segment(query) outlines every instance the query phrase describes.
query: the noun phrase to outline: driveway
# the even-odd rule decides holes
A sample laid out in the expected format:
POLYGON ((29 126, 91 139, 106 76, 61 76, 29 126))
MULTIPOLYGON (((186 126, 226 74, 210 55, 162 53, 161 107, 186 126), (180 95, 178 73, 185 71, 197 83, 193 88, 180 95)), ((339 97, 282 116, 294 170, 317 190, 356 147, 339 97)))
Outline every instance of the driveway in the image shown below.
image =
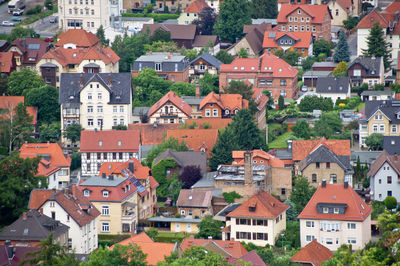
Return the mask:
POLYGON ((49 16, 45 18, 44 18, 24 27, 30 27, 32 28, 39 34, 43 37, 51 37, 55 35, 58 30, 58 22, 56 23, 50 23, 50 18, 53 16, 49 16))
POLYGON ((350 61, 354 60, 357 56, 357 33, 356 31, 352 33, 347 39, 349 47, 350 55, 350 61))

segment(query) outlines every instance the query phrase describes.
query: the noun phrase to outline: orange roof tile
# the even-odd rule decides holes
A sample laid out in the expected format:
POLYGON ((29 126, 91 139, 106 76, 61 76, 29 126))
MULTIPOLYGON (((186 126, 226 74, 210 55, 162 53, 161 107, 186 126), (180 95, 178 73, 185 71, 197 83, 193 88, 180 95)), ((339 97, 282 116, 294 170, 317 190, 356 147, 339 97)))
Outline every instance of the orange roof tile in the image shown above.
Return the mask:
POLYGON ((86 31, 82 29, 70 29, 65 32, 60 34, 58 37, 57 44, 56 42, 55 46, 62 46, 65 44, 74 44, 78 47, 90 47, 96 45, 100 41, 93 33, 86 31))
POLYGON ((216 104, 222 109, 225 110, 231 110, 229 111, 239 110, 244 108, 248 108, 248 101, 245 99, 243 99, 242 95, 238 94, 216 94, 215 92, 211 92, 201 101, 200 105, 200 109, 203 109, 204 106, 211 103, 216 104))
POLYGON ((380 14, 377 9, 375 9, 372 11, 367 15, 358 23, 357 27, 358 29, 367 28, 372 28, 375 23, 378 22, 379 22, 380 26, 386 28, 388 27, 389 23, 390 22, 386 20, 385 17, 380 14))
POLYGON ((200 13, 201 10, 205 8, 210 8, 207 3, 203 0, 195 0, 194 2, 190 3, 186 9, 183 11, 186 13, 200 13))
POLYGON ((326 187, 319 186, 317 190, 312 197, 298 217, 300 219, 313 219, 336 220, 363 221, 372 213, 372 208, 366 204, 356 192, 349 186, 345 189, 343 184, 326 184, 326 187), (317 212, 317 203, 346 204, 346 209, 344 214, 322 213, 317 212))
POLYGON ((39 108, 35 107, 28 106, 27 108, 26 106, 27 113, 33 118, 32 120, 32 124, 35 125, 37 124, 37 119, 38 109, 39 108))
POLYGON ((13 53, 11 52, 0 52, 0 63, 1 61, 0 68, 0 72, 3 73, 10 73, 13 66, 13 53))
POLYGON ((31 191, 29 200, 28 207, 30 209, 34 209, 36 210, 40 208, 46 201, 50 196, 57 192, 57 190, 37 189, 35 189, 31 191))
POLYGON ((90 131, 86 130, 81 132, 81 144, 80 148, 81 152, 97 152, 95 151, 104 152, 118 151, 120 152, 124 151, 137 152, 139 151, 140 139, 140 132, 137 130, 121 130, 97 131, 90 131))
MULTIPOLYGON (((0 96, 0 109, 9 109, 7 110, 14 109, 20 103, 24 103, 24 96, 0 96)), ((37 122, 37 107, 26 107, 26 109, 29 115, 33 117, 32 123, 34 126, 37 122)), ((0 118, 9 119, 9 118, 8 114, 2 114, 4 115, 0 115, 0 118)))
POLYGON ((295 44, 291 47, 298 48, 306 48, 310 47, 311 42, 312 38, 312 33, 310 32, 285 32, 267 31, 264 33, 263 48, 276 48, 285 45, 278 45, 278 40, 284 36, 287 36, 295 40, 295 44), (274 37, 269 37, 273 35, 269 33, 275 33, 274 37))
POLYGON ((136 130, 140 131, 141 140, 141 144, 144 145, 158 145, 162 143, 166 136, 169 129, 178 129, 180 126, 180 124, 157 124, 144 123, 140 124, 129 124, 129 130, 136 130))
POLYGON ((171 137, 178 138, 179 142, 183 140, 191 150, 196 151, 203 151, 207 153, 207 157, 210 158, 211 156, 211 152, 217 140, 218 136, 218 129, 174 129, 167 131, 167 138, 171 137))
POLYGON ((302 160, 308 156, 311 152, 321 144, 325 146, 330 150, 337 155, 347 156, 351 156, 350 140, 328 140, 324 138, 319 139, 305 140, 293 140, 292 147, 293 160, 298 161, 302 160))
MULTIPOLYGON (((11 47, 15 46, 16 47, 22 52, 21 57, 22 55, 21 61, 25 64, 36 64, 42 57, 50 46, 50 44, 44 40, 39 38, 19 38, 17 39, 11 43, 11 47)), ((19 53, 17 51, 13 53, 19 53)), ((9 50, 11 49, 10 47, 9 50)))
MULTIPOLYGON (((284 161, 283 161, 276 157, 267 153, 267 152, 260 150, 253 150, 253 160, 257 160, 257 163, 254 163, 255 165, 260 164, 270 165, 274 167, 284 167, 284 161), (263 159, 265 163, 260 163, 258 159, 263 159)), ((232 157, 237 164, 245 165, 244 164, 244 152, 246 151, 232 151, 232 157)))
POLYGON ((191 114, 191 109, 190 105, 183 101, 177 94, 172 91, 170 91, 165 95, 150 108, 148 114, 149 118, 151 116, 161 108, 167 103, 169 102, 173 104, 173 105, 184 113, 188 116, 192 115, 191 114))
POLYGON ((286 4, 282 4, 281 8, 278 15, 277 20, 278 23, 283 23, 288 22, 288 21, 287 17, 298 9, 300 9, 311 17, 311 23, 323 24, 325 16, 327 13, 327 11, 330 15, 329 9, 327 5, 306 5, 302 4, 298 5, 286 4))
POLYGON ((291 259, 293 262, 302 263, 309 263, 315 266, 321 266, 324 261, 329 260, 329 259, 334 257, 333 253, 327 248, 321 244, 315 239, 313 241, 308 244, 295 254, 291 259))
MULTIPOLYGON (((171 243, 166 243, 154 242, 144 231, 141 234, 135 235, 116 244, 117 245, 128 246, 126 245, 134 244, 141 248, 142 252, 147 255, 146 262, 150 265, 155 265, 159 262, 165 260, 165 256, 170 256, 174 249, 175 244, 171 243)), ((110 250, 114 250, 115 244, 108 249, 110 250)))
POLYGON ((240 206, 233 211, 226 215, 232 217, 256 217, 263 218, 274 219, 288 209, 290 206, 281 202, 270 194, 264 191, 260 191, 254 195, 240 206), (250 212, 249 208, 251 205, 251 207, 255 206, 255 210, 250 212))
POLYGON ((193 119, 189 119, 185 120, 185 122, 187 125, 191 125, 192 123, 196 123, 199 128, 204 128, 204 125, 207 124, 209 125, 211 129, 220 129, 224 128, 233 121, 232 120, 231 118, 221 118, 205 117, 201 117, 203 118, 193 119))

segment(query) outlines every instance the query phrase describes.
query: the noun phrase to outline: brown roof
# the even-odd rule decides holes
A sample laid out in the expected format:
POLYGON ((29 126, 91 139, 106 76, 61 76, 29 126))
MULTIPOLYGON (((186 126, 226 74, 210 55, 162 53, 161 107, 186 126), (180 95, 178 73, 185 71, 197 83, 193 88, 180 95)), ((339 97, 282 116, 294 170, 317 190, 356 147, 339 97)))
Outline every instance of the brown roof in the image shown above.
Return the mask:
POLYGON ((56 42, 55 46, 62 46, 65 44, 74 44, 78 47, 91 47, 99 43, 99 39, 92 33, 82 29, 70 29, 65 32, 60 34, 58 37, 57 44, 56 42))
POLYGON ((191 125, 192 123, 196 123, 199 128, 204 128, 204 126, 208 124, 209 125, 211 129, 220 129, 225 128, 228 124, 232 123, 232 119, 230 118, 223 118, 205 117, 201 117, 203 118, 193 119, 186 119, 185 122, 187 125, 191 125))
POLYGON ((309 263, 315 266, 321 266, 324 261, 329 260, 329 259, 334 257, 333 253, 327 248, 321 244, 316 241, 318 240, 314 239, 313 241, 308 244, 295 254, 291 259, 293 262, 302 263, 309 263))
POLYGON ((372 208, 364 202, 360 196, 349 186, 345 189, 343 184, 326 184, 326 187, 319 186, 317 190, 312 197, 298 217, 300 219, 308 219, 331 220, 339 220, 360 221, 364 221, 369 216, 372 211, 372 208), (317 213, 317 203, 339 204, 346 204, 345 214, 323 213, 317 213))
POLYGON ((148 28, 150 31, 150 35, 151 35, 157 30, 161 28, 162 29, 167 32, 171 32, 171 39, 174 40, 186 39, 187 40, 194 40, 196 33, 196 25, 188 25, 168 24, 145 24, 143 27, 142 32, 146 32, 148 28))
POLYGON ((245 99, 243 99, 242 95, 238 94, 217 94, 214 92, 210 92, 201 102, 199 108, 203 109, 204 106, 211 103, 213 104, 217 104, 223 110, 230 110, 231 112, 235 110, 239 110, 244 108, 248 108, 248 101, 245 99))
POLYGON ((191 109, 190 105, 183 101, 175 92, 171 91, 170 91, 165 95, 150 108, 148 114, 149 118, 151 116, 166 104, 170 102, 171 103, 189 117, 191 114, 191 109))
POLYGON ((232 257, 227 260, 229 264, 240 265, 242 265, 243 264, 239 261, 241 260, 245 262, 249 262, 251 266, 266 266, 265 262, 262 259, 256 252, 257 251, 253 250, 245 254, 238 258, 232 258, 232 257))
POLYGON ((277 199, 267 192, 263 191, 259 191, 258 193, 253 196, 233 211, 226 215, 232 217, 252 217, 263 218, 274 219, 288 209, 290 206, 281 202, 277 199), (250 211, 250 207, 255 207, 255 211, 250 211))
POLYGON ((324 137, 319 139, 305 140, 293 140, 292 147, 293 160, 298 161, 302 160, 308 156, 311 152, 321 144, 325 146, 330 150, 337 155, 347 156, 351 156, 350 140, 328 140, 324 137))
POLYGON ((204 1, 206 0, 195 0, 195 1, 190 3, 186 9, 183 11, 186 13, 200 13, 201 10, 205 8, 210 8, 206 2, 204 1))
POLYGON ((218 43, 218 36, 216 35, 196 35, 196 36, 192 45, 194 47, 208 47, 208 46, 211 42, 214 46, 215 45, 218 43))
POLYGON ((272 30, 272 24, 270 23, 266 23, 264 22, 260 24, 256 24, 244 25, 243 29, 243 33, 246 34, 253 30, 253 29, 257 29, 259 32, 264 33, 265 31, 269 31, 272 30))
POLYGON ((3 73, 10 73, 12 68, 13 68, 13 53, 11 52, 0 52, 0 63, 1 61, 0 68, 0 72, 3 73))
POLYGON ((394 155, 390 155, 384 150, 378 157, 371 165, 368 174, 368 176, 375 176, 376 174, 381 168, 384 164, 386 162, 391 166, 396 173, 400 176, 400 156, 396 154, 394 155))
POLYGON ((18 47, 22 52, 22 63, 36 64, 42 57, 46 52, 50 44, 41 39, 37 38, 19 38, 12 42, 10 47, 14 46, 18 47), (32 60, 29 59, 34 59, 32 60))
POLYGON ((262 50, 262 44, 263 40, 264 32, 256 28, 254 28, 248 32, 244 38, 245 38, 255 54, 259 54, 262 50))
POLYGON ((182 189, 180 192, 179 197, 176 204, 178 208, 187 207, 201 207, 206 208, 211 207, 212 193, 212 191, 203 190, 199 190, 182 189))
POLYGON ((32 189, 30 196, 28 206, 29 209, 38 209, 46 202, 49 197, 55 193, 56 193, 56 190, 38 189, 34 189, 33 191, 32 189))
POLYGON ((138 152, 140 143, 140 132, 137 130, 120 130, 98 131, 90 131, 86 130, 81 132, 81 142, 80 151, 83 152, 110 152, 114 151, 119 152, 125 151, 134 152, 138 152))
POLYGON ((169 129, 178 129, 180 126, 180 124, 156 124, 144 123, 142 124, 129 124, 129 130, 136 130, 140 131, 141 144, 144 145, 158 145, 162 143, 166 136, 169 129))

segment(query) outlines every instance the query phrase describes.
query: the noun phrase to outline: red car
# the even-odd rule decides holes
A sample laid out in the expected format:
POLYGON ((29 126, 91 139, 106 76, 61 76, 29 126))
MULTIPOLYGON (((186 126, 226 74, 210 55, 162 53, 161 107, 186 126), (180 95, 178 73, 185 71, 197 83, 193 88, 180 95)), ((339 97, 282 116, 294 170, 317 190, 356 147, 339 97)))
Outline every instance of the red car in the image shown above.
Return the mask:
POLYGON ((53 42, 54 40, 54 38, 53 37, 49 37, 45 39, 45 42, 53 42))

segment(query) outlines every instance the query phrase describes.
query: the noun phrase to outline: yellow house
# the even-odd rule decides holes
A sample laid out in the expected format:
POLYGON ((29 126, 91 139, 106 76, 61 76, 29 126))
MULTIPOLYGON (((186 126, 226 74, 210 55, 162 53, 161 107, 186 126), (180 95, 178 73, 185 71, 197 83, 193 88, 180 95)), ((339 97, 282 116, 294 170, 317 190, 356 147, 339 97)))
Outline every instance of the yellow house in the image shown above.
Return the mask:
POLYGON ((195 0, 195 1, 189 4, 185 10, 181 14, 179 18, 178 19, 178 24, 185 25, 191 24, 194 20, 198 20, 200 12, 205 8, 210 8, 208 4, 203 0, 195 0))
POLYGON ((171 217, 152 217, 154 218, 149 218, 147 221, 149 222, 149 226, 157 229, 163 231, 168 231, 176 233, 182 232, 187 233, 191 233, 196 234, 199 232, 198 227, 199 222, 200 223, 201 219, 194 219, 190 217, 179 218, 171 217))

